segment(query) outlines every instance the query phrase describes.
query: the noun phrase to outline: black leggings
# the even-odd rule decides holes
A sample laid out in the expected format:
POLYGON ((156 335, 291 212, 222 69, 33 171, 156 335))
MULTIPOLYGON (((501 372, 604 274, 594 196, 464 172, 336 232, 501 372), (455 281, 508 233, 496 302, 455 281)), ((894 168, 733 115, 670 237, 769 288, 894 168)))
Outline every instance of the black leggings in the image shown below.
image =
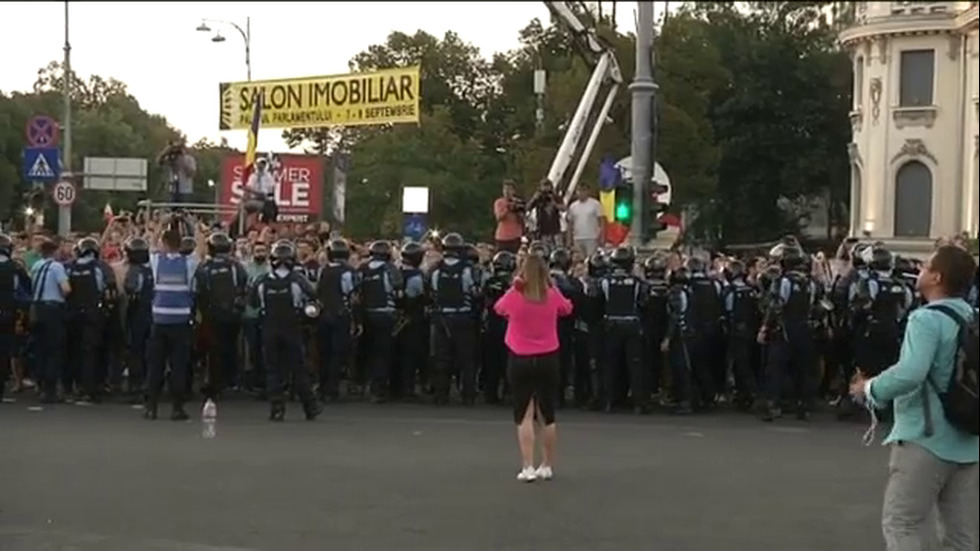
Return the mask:
POLYGON ((540 355, 522 356, 511 353, 507 374, 514 398, 514 419, 516 424, 521 424, 523 420, 530 401, 534 399, 542 421, 545 426, 555 423, 555 406, 560 384, 560 367, 559 352, 554 352, 540 355))

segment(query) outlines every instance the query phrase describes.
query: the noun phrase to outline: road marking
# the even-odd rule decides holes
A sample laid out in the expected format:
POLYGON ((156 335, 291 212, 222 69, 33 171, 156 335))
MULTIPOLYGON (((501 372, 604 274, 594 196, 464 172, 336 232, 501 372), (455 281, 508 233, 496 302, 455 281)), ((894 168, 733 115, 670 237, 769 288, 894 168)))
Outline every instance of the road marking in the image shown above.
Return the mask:
POLYGON ((703 433, 699 432, 687 432, 686 431, 685 436, 700 438, 704 438, 705 436, 703 433))
POLYGON ((40 406, 30 406, 26 408, 28 411, 37 412, 44 411, 44 408, 40 406))

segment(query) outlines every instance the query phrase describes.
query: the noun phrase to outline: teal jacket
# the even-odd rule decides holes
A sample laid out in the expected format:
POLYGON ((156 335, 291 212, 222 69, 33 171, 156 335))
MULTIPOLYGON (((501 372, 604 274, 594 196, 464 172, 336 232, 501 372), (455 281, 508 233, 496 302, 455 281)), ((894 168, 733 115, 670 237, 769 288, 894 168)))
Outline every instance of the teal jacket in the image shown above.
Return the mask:
MULTIPOLYGON (((923 307, 912 312, 908 320, 899 360, 895 365, 870 380, 866 386, 866 396, 875 408, 892 401, 894 405, 894 425, 884 444, 901 441, 914 443, 928 450, 941 459, 956 463, 976 463, 980 457, 980 439, 951 426, 946 419, 941 401, 933 385, 944 391, 952 374, 954 357, 958 348, 959 325, 944 313, 923 307), (931 410, 932 436, 926 436, 925 394, 931 410), (926 383, 927 375, 933 384, 926 383)), ((972 308, 963 299, 944 299, 931 304, 949 306, 967 320, 973 315, 972 308)))
MULTIPOLYGON (((259 277, 270 272, 271 272, 271 263, 267 261, 261 265, 257 264, 253 261, 249 261, 245 266, 246 271, 249 277, 249 290, 254 286, 259 277)), ((256 319, 260 316, 258 309, 249 303, 244 312, 243 317, 250 320, 256 319)))

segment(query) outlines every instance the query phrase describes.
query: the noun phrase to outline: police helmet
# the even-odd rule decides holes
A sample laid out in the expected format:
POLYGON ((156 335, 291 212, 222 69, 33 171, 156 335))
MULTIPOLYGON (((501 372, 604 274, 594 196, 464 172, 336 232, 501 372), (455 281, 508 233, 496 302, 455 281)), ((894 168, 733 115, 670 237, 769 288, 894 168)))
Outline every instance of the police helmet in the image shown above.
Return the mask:
POLYGON ((273 244, 271 252, 272 265, 276 268, 283 267, 290 268, 295 264, 296 256, 296 250, 293 244, 286 240, 280 240, 273 244))
POLYGON ((609 260, 605 255, 598 251, 589 257, 587 270, 590 277, 600 277, 606 274, 609 268, 609 260))
POLYGON ((572 261, 571 253, 566 249, 560 248, 553 251, 550 256, 549 261, 551 268, 566 271, 571 267, 572 261))
POLYGON ((189 255, 195 252, 197 246, 197 242, 193 236, 185 236, 181 238, 179 249, 179 253, 185 256, 189 255))
POLYGON ((745 264, 739 260, 732 260, 725 269, 726 278, 730 281, 738 280, 744 278, 747 270, 745 264))
POLYGON ((701 258, 697 256, 692 256, 687 259, 685 266, 691 274, 703 274, 706 270, 706 262, 701 258))
POLYGON ((517 259, 516 255, 509 251, 500 251, 495 254, 491 262, 491 265, 494 271, 500 273, 510 273, 515 271, 517 266, 517 259))
POLYGON ((349 243, 346 240, 337 238, 330 241, 327 247, 327 258, 331 261, 345 260, 349 259, 351 251, 349 243))
POLYGON ((614 249, 610 255, 609 260, 614 267, 627 270, 631 269, 635 261, 635 251, 631 246, 620 245, 614 249))
POLYGON ((645 259, 643 265, 645 275, 649 278, 661 278, 666 274, 668 266, 667 258, 661 254, 657 253, 645 259))
POLYGON ((690 270, 686 267, 683 266, 671 271, 669 275, 669 283, 672 285, 682 285, 687 284, 690 280, 690 270))
POLYGON ((883 247, 873 247, 870 252, 869 258, 865 259, 872 270, 881 271, 888 271, 893 269, 894 265, 894 255, 889 251, 883 247))
POLYGON ((8 235, 4 234, 0 234, 0 254, 8 257, 12 256, 13 248, 13 241, 8 235))
POLYGON ((234 245, 228 235, 222 232, 215 232, 208 237, 207 246, 208 254, 214 257, 221 255, 226 255, 231 253, 234 245))
POLYGON ((538 241, 533 241, 528 247, 528 254, 541 257, 543 259, 547 259, 549 256, 549 251, 547 245, 542 242, 538 241))
POLYGON ((851 257, 852 267, 855 269, 861 269, 867 266, 867 262, 865 257, 865 253, 868 248, 868 244, 864 243, 858 243, 851 249, 851 257))
POLYGON ((416 268, 420 266, 423 260, 425 252, 421 244, 415 241, 404 244, 401 249, 400 254, 403 263, 409 266, 416 268))
POLYGON ((392 255, 391 244, 387 241, 378 240, 371 243, 368 251, 369 255, 372 260, 389 261, 392 255))
POLYGON ((768 253, 768 258, 771 263, 779 263, 781 260, 786 250, 789 246, 784 243, 779 243, 770 249, 768 253))
POLYGON ((784 271, 802 270, 805 266, 806 262, 806 256, 800 248, 796 247, 786 247, 781 253, 780 264, 784 271))
POLYGON ((904 276, 913 275, 917 273, 916 267, 911 259, 901 256, 896 256, 894 266, 894 271, 899 274, 904 276))
POLYGON ((95 238, 87 237, 80 240, 76 246, 76 253, 79 258, 88 257, 98 258, 100 253, 100 246, 98 241, 95 238))
POLYGON ((124 247, 124 251, 127 259, 131 264, 146 264, 149 260, 149 244, 143 237, 133 237, 127 241, 124 247))
POLYGON ((460 258, 466 244, 460 233, 453 232, 444 236, 441 242, 444 256, 454 258, 460 258))

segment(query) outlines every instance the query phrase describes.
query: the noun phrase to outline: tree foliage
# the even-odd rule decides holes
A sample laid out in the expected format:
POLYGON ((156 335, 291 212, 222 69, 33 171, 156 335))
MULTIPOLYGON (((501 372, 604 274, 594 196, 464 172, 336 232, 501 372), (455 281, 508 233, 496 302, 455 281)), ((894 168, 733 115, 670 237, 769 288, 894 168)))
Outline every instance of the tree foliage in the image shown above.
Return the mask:
MULTIPOLYGON (((833 207, 845 204, 848 196, 846 144, 849 139, 850 66, 835 44, 835 31, 824 22, 826 2, 697 2, 685 4, 657 27, 655 77, 659 86, 656 156, 674 182, 672 211, 696 214, 695 234, 728 242, 762 241, 801 225, 799 216, 787 214, 780 204, 804 204, 813 197, 829 199, 833 207)), ((518 34, 519 47, 487 57, 452 31, 439 37, 423 32, 392 32, 382 44, 373 45, 350 60, 351 71, 421 65, 421 125, 290 130, 283 133, 288 145, 319 155, 350 154, 347 196, 347 233, 361 237, 400 234, 402 186, 430 187, 432 226, 460 230, 475 239, 489 238, 493 228, 489 205, 505 178, 515 179, 527 194, 546 173, 589 79, 592 67, 565 26, 533 20, 518 34), (540 67, 548 72, 543 124, 536 124, 537 98, 533 93, 533 74, 540 67)), ((71 89, 75 111, 75 166, 87 155, 152 157, 176 132, 162 117, 146 114, 120 81, 94 76, 85 82, 72 75, 71 89)), ((0 215, 9 216, 20 200, 19 160, 24 122, 35 113, 59 114, 63 71, 56 63, 40 71, 34 93, 0 96, 0 206, 0 215)), ((625 81, 583 176, 584 183, 595 183, 598 160, 605 156, 624 157, 630 154, 630 95, 627 87, 635 66, 634 36, 614 29, 608 16, 585 13, 616 52, 625 81)), ((227 145, 202 142, 194 145, 199 163, 197 199, 208 200, 207 180, 216 179, 227 145)), ((105 199, 86 192, 79 211, 100 210, 105 199)))

